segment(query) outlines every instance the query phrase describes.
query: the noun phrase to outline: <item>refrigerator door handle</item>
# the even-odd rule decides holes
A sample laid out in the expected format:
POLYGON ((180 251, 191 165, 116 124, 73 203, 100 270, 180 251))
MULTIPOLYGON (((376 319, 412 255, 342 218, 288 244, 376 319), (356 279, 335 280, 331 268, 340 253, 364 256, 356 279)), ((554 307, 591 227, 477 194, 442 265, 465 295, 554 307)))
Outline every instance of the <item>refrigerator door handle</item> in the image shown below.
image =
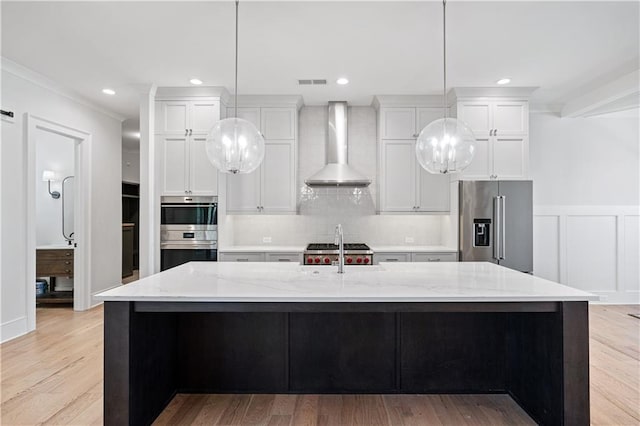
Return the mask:
POLYGON ((499 260, 500 258, 500 251, 501 253, 500 245, 502 241, 501 234, 501 219, 500 215, 501 211, 500 206, 500 196, 496 196, 494 199, 494 222, 495 224, 494 228, 493 255, 494 259, 499 260))
POLYGON ((500 220, 501 220, 500 224, 501 229, 500 233, 501 237, 500 248, 500 260, 505 260, 506 256, 506 196, 497 196, 500 200, 500 220))

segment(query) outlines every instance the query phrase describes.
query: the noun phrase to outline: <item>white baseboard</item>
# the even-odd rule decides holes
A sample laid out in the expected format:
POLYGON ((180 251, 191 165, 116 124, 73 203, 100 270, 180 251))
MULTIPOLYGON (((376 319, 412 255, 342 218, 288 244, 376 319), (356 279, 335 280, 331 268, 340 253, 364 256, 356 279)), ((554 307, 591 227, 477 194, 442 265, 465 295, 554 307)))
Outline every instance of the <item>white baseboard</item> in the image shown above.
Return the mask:
POLYGON ((28 330, 27 320, 26 316, 24 316, 4 323, 0 325, 0 343, 3 343, 21 336, 27 333, 32 330, 28 330))

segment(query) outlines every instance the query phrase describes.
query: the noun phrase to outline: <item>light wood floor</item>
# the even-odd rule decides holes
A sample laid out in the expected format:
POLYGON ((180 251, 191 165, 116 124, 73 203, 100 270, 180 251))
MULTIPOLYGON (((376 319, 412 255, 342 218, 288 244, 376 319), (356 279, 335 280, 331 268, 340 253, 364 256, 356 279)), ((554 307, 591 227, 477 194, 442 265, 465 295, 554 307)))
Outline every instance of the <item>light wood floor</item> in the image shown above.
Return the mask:
MULTIPOLYGON (((0 424, 5 425, 58 424, 85 425, 102 423, 102 331, 103 309, 99 307, 85 313, 63 308, 41 308, 37 310, 38 331, 1 345, 0 424)), ((479 395, 250 395, 178 395, 157 420, 156 424, 283 425, 427 425, 464 425, 531 424, 531 420, 509 397, 498 395, 487 396, 479 395)), ((640 425, 640 320, 630 317, 627 313, 639 313, 639 306, 600 306, 590 308, 591 401, 592 423, 600 425, 640 425)))

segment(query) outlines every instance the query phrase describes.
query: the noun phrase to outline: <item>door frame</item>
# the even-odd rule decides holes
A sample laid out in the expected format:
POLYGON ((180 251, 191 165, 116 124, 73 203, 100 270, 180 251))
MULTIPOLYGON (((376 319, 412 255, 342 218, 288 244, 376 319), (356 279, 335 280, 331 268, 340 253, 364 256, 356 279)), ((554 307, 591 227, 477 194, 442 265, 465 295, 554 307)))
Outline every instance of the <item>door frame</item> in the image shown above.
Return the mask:
POLYGON ((36 325, 36 314, 35 310, 36 302, 35 288, 36 270, 36 221, 35 202, 37 186, 36 171, 36 144, 38 131, 44 131, 67 137, 73 140, 75 145, 74 152, 75 159, 74 170, 74 241, 76 245, 74 256, 74 310, 81 311, 89 308, 91 295, 90 287, 91 243, 91 217, 90 213, 91 199, 91 155, 92 137, 90 133, 30 114, 26 114, 26 155, 25 180, 27 184, 26 193, 27 236, 26 247, 26 274, 27 280, 26 299, 27 325, 29 330, 34 330, 36 325))

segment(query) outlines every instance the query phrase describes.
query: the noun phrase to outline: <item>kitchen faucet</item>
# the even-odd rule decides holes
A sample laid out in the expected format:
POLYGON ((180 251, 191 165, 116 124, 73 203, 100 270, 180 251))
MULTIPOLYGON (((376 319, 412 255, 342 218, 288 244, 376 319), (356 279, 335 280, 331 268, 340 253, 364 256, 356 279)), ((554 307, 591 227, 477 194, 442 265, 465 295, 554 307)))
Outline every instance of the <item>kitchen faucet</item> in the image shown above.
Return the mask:
POLYGON ((344 239, 342 225, 338 224, 335 229, 334 239, 335 238, 334 244, 338 246, 339 250, 338 259, 338 273, 340 274, 344 273, 344 239))

